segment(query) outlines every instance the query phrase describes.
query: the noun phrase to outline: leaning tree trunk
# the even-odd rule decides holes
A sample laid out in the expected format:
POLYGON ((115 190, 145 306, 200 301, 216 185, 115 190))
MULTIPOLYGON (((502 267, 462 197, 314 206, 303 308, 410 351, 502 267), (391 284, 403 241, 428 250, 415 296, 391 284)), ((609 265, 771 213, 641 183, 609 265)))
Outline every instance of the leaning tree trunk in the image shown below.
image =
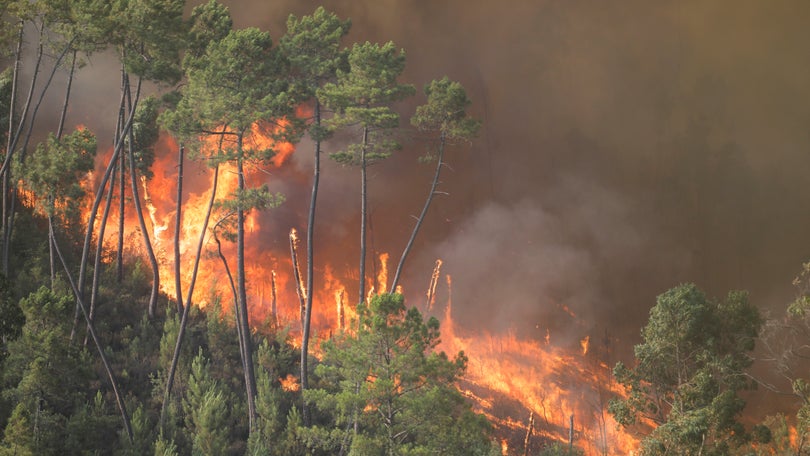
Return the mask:
POLYGON ((2 253, 2 268, 4 275, 8 274, 10 252, 11 234, 10 224, 14 213, 14 199, 11 193, 11 161, 24 127, 32 101, 43 53, 42 39, 41 34, 30 87, 15 130, 12 125, 14 117, 13 113, 16 96, 16 89, 19 73, 19 66, 21 62, 21 48, 23 40, 23 25, 21 21, 20 28, 18 46, 15 64, 11 103, 9 136, 6 154, 3 163, 0 167, 0 174, 2 178, 2 253))
POLYGON ((413 245, 414 241, 430 207, 432 200, 436 193, 436 189, 438 185, 441 171, 443 164, 443 158, 446 141, 446 136, 443 130, 440 139, 437 164, 430 190, 426 199, 425 204, 417 220, 410 237, 404 249, 398 264, 390 289, 391 292, 396 292, 396 288, 406 259, 413 245))
MULTIPOLYGON (((79 273, 77 284, 79 298, 83 299, 84 295, 84 284, 89 257, 90 246, 97 214, 105 188, 115 167, 115 160, 117 160, 124 143, 123 138, 131 127, 134 117, 134 110, 130 110, 126 121, 122 130, 124 132, 116 143, 110 160, 97 190, 93 204, 91 207, 86 228, 79 273)), ((72 329, 71 334, 71 341, 73 340, 78 322, 80 307, 79 299, 77 299, 77 307, 72 329)), ((136 99, 140 92, 140 80, 136 92, 136 99)), ((124 103, 123 93, 121 103, 124 103)))
MULTIPOLYGON (((159 272, 159 268, 146 225, 138 191, 136 169, 133 146, 134 138, 132 128, 128 133, 128 151, 130 172, 131 190, 137 216, 148 258, 153 271, 153 280, 148 309, 148 316, 150 319, 154 318, 156 310, 160 283, 159 272)), ((137 105, 137 98, 135 102, 129 105, 130 109, 134 112, 137 105)), ((129 89, 126 93, 129 94, 129 89)))
POLYGON ((133 439, 133 433, 129 416, 127 412, 123 397, 118 387, 118 383, 92 324, 80 293, 80 291, 73 279, 69 269, 61 252, 55 238, 52 224, 49 223, 49 237, 60 260, 72 289, 87 323, 89 332, 93 340, 111 385, 122 419, 128 437, 131 443, 133 439))
MULTIPOLYGON (((163 403, 161 408, 160 421, 158 429, 163 433, 164 430, 166 415, 171 396, 171 392, 182 346, 183 339, 187 325, 188 317, 192 303, 192 299, 207 228, 215 201, 218 181, 219 166, 217 165, 214 170, 212 190, 202 228, 201 229, 198 243, 191 277, 185 305, 183 309, 181 320, 174 351, 169 371, 167 377, 166 387, 164 393, 163 403)), ((180 187, 180 180, 177 185, 180 187)))
MULTIPOLYGON (((239 324, 242 332, 241 336, 244 344, 244 352, 245 378, 248 408, 249 428, 251 433, 256 430, 256 418, 257 414, 255 405, 256 391, 256 383, 252 359, 252 352, 247 303, 244 248, 245 240, 245 211, 240 202, 237 207, 237 277, 238 299, 237 304, 240 308, 241 312, 239 324)), ((237 170, 239 199, 246 188, 242 157, 243 151, 243 136, 240 132, 237 138, 237 170)))
MULTIPOLYGON (((27 122, 27 131, 20 149, 19 161, 22 162, 26 159, 28 145, 33 134, 34 127, 39 110, 61 62, 72 45, 72 39, 65 47, 55 61, 46 81, 40 91, 37 101, 32 109, 30 118, 27 122)), ((15 218, 14 216, 17 196, 16 185, 11 180, 9 189, 10 191, 10 209, 7 220, 7 224, 4 235, 6 240, 10 244, 13 234, 15 218)), ((40 46, 37 67, 38 69, 42 51, 42 35, 40 35, 40 46)), ((4 264, 7 263, 10 252, 10 248, 4 251, 4 264)), ((34 87, 33 81, 27 104, 30 104, 30 100, 34 87)), ((25 120, 25 115, 21 120, 20 127, 25 120)), ((8 153, 7 157, 13 154, 8 153)))

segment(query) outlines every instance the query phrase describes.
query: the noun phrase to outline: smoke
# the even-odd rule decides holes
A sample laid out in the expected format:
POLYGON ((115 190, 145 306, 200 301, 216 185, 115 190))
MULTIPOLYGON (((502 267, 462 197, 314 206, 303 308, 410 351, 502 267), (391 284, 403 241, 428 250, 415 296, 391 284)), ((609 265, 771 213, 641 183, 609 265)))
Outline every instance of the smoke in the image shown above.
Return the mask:
MULTIPOLYGON (((435 258, 442 258, 453 279, 454 315, 467 326, 485 325, 491 331, 513 329, 542 338, 547 327, 553 332, 587 333, 607 328, 629 342, 635 341, 656 295, 681 282, 694 281, 712 296, 722 296, 730 289, 748 289, 756 304, 779 313, 793 292, 790 281, 810 254, 810 192, 805 191, 805 170, 810 169, 810 57, 805 48, 810 39, 810 4, 799 0, 702 2, 625 0, 618 2, 513 0, 509 2, 465 1, 280 0, 227 2, 238 27, 259 26, 280 37, 287 14, 309 15, 319 3, 354 22, 347 42, 392 40, 407 51, 408 65, 404 79, 419 86, 446 75, 463 83, 473 101, 472 114, 485 122, 480 137, 471 145, 450 150, 441 189, 401 280, 415 305, 428 284, 435 258)), ((425 149, 416 138, 403 137, 404 149, 371 170, 372 248, 398 258, 428 189, 433 166, 416 162, 425 149)), ((317 243, 321 261, 355 268, 359 202, 358 172, 324 160, 317 243)), ((305 227, 311 171, 311 146, 302 143, 288 167, 275 171, 274 189, 286 193, 286 204, 266 214, 267 244, 283 251, 290 226, 305 227)), ((118 88, 117 67, 100 54, 78 73, 71 113, 73 121, 112 128, 118 88)), ((400 106, 404 125, 421 97, 400 106)), ((328 144, 327 154, 341 144, 328 144)))

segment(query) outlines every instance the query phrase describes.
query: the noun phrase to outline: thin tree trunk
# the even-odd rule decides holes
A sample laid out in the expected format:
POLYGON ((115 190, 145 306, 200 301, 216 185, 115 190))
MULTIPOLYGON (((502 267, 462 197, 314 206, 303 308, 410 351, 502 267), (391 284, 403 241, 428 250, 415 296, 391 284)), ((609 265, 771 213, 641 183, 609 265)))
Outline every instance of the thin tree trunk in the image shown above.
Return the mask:
MULTIPOLYGON (((27 123, 28 128, 22 145, 20 149, 20 162, 25 160, 29 143, 33 133, 33 130, 38 113, 46 94, 51 85, 60 63, 72 45, 72 39, 65 47, 56 60, 49 74, 47 79, 40 92, 36 103, 31 113, 30 119, 27 123)), ((16 187, 16 183, 9 182, 11 193, 11 202, 10 206, 11 210, 8 216, 5 237, 8 241, 10 247, 11 237, 12 239, 15 219, 14 216, 17 196, 16 187)), ((40 64, 42 52, 42 34, 41 34, 38 60, 37 65, 37 73, 40 64)), ((26 117, 22 117, 20 127, 26 117)), ((32 82, 31 91, 33 93, 34 85, 32 82)), ((10 255, 10 248, 5 252, 10 255)), ((4 262, 8 260, 8 258, 4 258, 4 262)), ((11 155, 7 153, 7 157, 11 155)))
MULTIPOLYGON (((118 182, 119 193, 118 218, 118 238, 116 254, 116 277, 119 284, 123 281, 123 255, 125 224, 125 202, 126 180, 126 161, 125 154, 120 154, 119 161, 119 170, 120 172, 118 182)), ((118 115, 118 127, 116 131, 116 144, 121 141, 124 135, 123 126, 126 110, 125 101, 125 97, 122 97, 118 115)), ((126 70, 122 64, 121 71, 121 93, 125 94, 126 78, 126 70)))
MULTIPOLYGON (((131 127, 128 132, 128 148, 131 190, 137 216, 148 258, 153 271, 153 280, 148 309, 148 316, 150 319, 154 318, 156 310, 160 282, 159 273, 159 268, 149 236, 144 217, 139 195, 133 146, 134 138, 131 127)), ((135 102, 130 104, 130 109, 134 112, 137 105, 137 96, 135 102)), ((129 99, 129 90, 126 91, 129 99)), ((140 80, 138 85, 140 88, 140 80)))
POLYGON ((182 217, 182 194, 183 172, 184 147, 181 143, 178 153, 178 167, 177 190, 176 219, 175 223, 174 244, 175 268, 175 277, 176 299, 179 314, 184 314, 182 296, 181 271, 180 240, 180 236, 182 217))
MULTIPOLYGON (((317 138, 315 142, 314 160, 313 181, 307 227, 306 241, 307 249, 307 264, 306 268, 307 278, 306 288, 308 291, 304 311, 304 319, 302 333, 302 341, 300 365, 300 379, 302 395, 308 388, 308 353, 314 289, 314 279, 313 275, 314 267, 314 230, 317 198, 319 185, 321 140, 317 138)), ((314 122, 316 129, 320 130, 321 122, 321 108, 319 100, 315 97, 314 122)), ((310 426, 311 422, 309 408, 306 401, 302 401, 302 417, 304 426, 310 426)))
MULTIPOLYGON (((8 264, 10 255, 11 233, 10 223, 13 218, 15 202, 14 203, 15 192, 11 192, 10 164, 19 139, 24 127, 32 101, 43 53, 42 34, 41 30, 38 49, 31 83, 24 106, 17 125, 16 131, 9 135, 9 141, 3 163, 0 167, 0 174, 2 178, 3 217, 2 224, 3 247, 2 252, 2 269, 4 274, 8 275, 8 264)), ((13 90, 16 94, 16 85, 21 57, 21 49, 23 37, 22 21, 20 27, 17 57, 15 63, 13 90)), ((13 93, 11 107, 13 111, 15 97, 13 93)), ((10 118, 10 126, 13 122, 13 114, 10 118)))
MULTIPOLYGON (((219 166, 214 167, 214 171, 212 190, 202 228, 200 234, 196 254, 185 305, 183 309, 179 330, 171 363, 167 378, 166 388, 164 392, 163 403, 161 409, 159 429, 164 432, 165 421, 168 405, 170 401, 171 392, 182 346, 183 338, 188 321, 188 317, 192 303, 192 298, 197 277, 198 269, 208 225, 216 196, 218 181, 219 166)), ((231 284, 233 289, 233 282, 231 278, 231 284)), ((218 239, 216 244, 220 245, 218 239)))
MULTIPOLYGON (((248 407, 248 413, 250 433, 256 431, 256 410, 255 406, 256 388, 256 383, 252 360, 252 352, 246 293, 245 260, 244 250, 245 236, 245 211, 240 202, 237 207, 237 265, 238 305, 241 311, 240 322, 244 344, 244 351, 245 377, 248 407)), ((243 151, 243 136, 240 132, 237 138, 237 166, 239 199, 246 188, 242 157, 243 151)))
POLYGON ((414 241, 430 207, 432 200, 436 193, 436 189, 438 185, 441 171, 443 164, 443 158, 446 141, 446 137, 444 132, 442 132, 440 140, 438 155, 438 160, 430 190, 426 199, 425 204, 417 220, 410 237, 404 249, 398 264, 390 289, 391 292, 396 292, 396 288, 406 259, 413 245, 414 241))
POLYGON ((49 223, 49 235, 53 242, 54 247, 63 266, 66 275, 89 328, 89 332, 93 340, 112 387, 114 395, 116 399, 117 405, 121 414, 124 428, 131 443, 133 439, 133 434, 129 416, 127 412, 123 397, 118 387, 118 383, 92 324, 81 296, 80 291, 73 279, 71 274, 54 236, 53 231, 53 226, 49 223))
MULTIPOLYGON (((131 128, 135 112, 131 110, 128 115, 127 120, 122 131, 124 132, 116 143, 110 161, 103 176, 95 197, 88 219, 82 253, 79 276, 77 284, 79 295, 83 300, 83 291, 89 253, 94 227, 95 221, 100 203, 106 186, 115 167, 114 161, 117 159, 123 145, 123 138, 126 132, 131 128)), ((71 342, 75 335, 80 310, 79 300, 77 300, 77 307, 71 334, 71 342)), ((140 94, 140 80, 136 93, 140 94)))
MULTIPOLYGON (((238 300, 238 295, 237 288, 234 281, 232 273, 226 258, 222 251, 222 245, 216 233, 216 225, 213 231, 213 237, 217 246, 217 252, 225 270, 233 296, 234 307, 234 311, 236 322, 235 326, 239 343, 240 357, 244 371, 245 367, 244 344, 243 331, 240 325, 242 312, 237 304, 238 300)), ((231 215, 231 214, 219 221, 217 225, 231 215)))
POLYGON ((363 141, 361 149, 361 217, 360 250, 359 279, 359 305, 362 306, 365 301, 365 268, 366 246, 366 229, 367 207, 367 168, 366 151, 368 143, 368 127, 364 127, 363 134, 363 141))
POLYGON ((76 61, 77 52, 74 48, 72 55, 71 62, 71 66, 67 82, 64 101, 62 107, 59 124, 56 135, 58 139, 61 139, 63 132, 67 114, 67 109, 71 93, 73 78, 74 80, 76 61))
MULTIPOLYGON (((89 317, 90 323, 94 322, 100 278, 101 266, 101 259, 103 251, 103 245, 107 222, 111 206, 114 189, 113 182, 109 182, 109 187, 102 216, 100 223, 98 238, 96 245, 96 252, 94 260, 93 278, 92 278, 90 302, 89 317)), ((84 345, 86 346, 88 339, 88 334, 85 334, 84 345)))

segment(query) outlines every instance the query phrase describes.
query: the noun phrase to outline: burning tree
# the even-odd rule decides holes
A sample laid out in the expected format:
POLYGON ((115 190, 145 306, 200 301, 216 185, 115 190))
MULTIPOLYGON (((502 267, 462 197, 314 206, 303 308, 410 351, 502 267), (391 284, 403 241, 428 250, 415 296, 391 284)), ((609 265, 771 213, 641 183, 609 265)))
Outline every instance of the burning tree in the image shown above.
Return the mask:
POLYGON ((613 371, 617 379, 628 391, 628 398, 612 400, 608 409, 622 425, 627 426, 640 422, 652 424, 656 428, 642 442, 642 455, 680 454, 728 454, 729 450, 745 442, 751 437, 738 419, 745 405, 738 393, 755 386, 745 371, 754 361, 750 354, 762 325, 762 319, 757 308, 749 303, 745 292, 730 292, 724 301, 711 301, 694 284, 685 284, 669 290, 658 297, 656 305, 651 309, 649 322, 642 330, 642 343, 635 346, 636 365, 630 368, 619 362, 613 371))
POLYGON ((188 59, 185 63, 188 81, 177 107, 165 117, 167 124, 192 146, 200 150, 198 138, 208 135, 221 138, 223 146, 204 158, 213 163, 229 162, 234 164, 238 181, 237 193, 222 205, 236 217, 235 232, 236 244, 237 300, 234 306, 238 321, 240 343, 242 350, 250 427, 254 428, 256 416, 255 406, 256 382, 253 367, 248 313, 245 268, 245 219, 247 211, 271 207, 280 202, 280 196, 270 194, 266 187, 247 188, 244 165, 266 161, 274 155, 274 149, 248 141, 251 128, 258 124, 279 127, 271 132, 279 141, 292 139, 291 122, 282 122, 282 118, 291 115, 296 100, 289 95, 286 74, 287 66, 268 33, 252 28, 231 31, 220 40, 210 42, 198 58, 188 59))
MULTIPOLYGON (((406 259, 433 199, 436 194, 442 168, 444 167, 444 155, 447 145, 459 141, 468 141, 475 136, 480 126, 480 122, 467 116, 466 110, 471 102, 461 84, 451 81, 446 77, 440 80, 435 80, 425 87, 425 93, 428 99, 426 104, 418 107, 415 114, 411 119, 411 123, 421 131, 439 135, 436 140, 436 168, 429 193, 409 239, 399 261, 390 290, 395 291, 406 259)), ((433 155, 429 153, 425 159, 434 159, 433 155)))
POLYGON ((304 393, 304 399, 321 412, 323 423, 300 431, 313 450, 333 454, 437 454, 484 455, 492 452, 492 443, 488 437, 488 425, 483 417, 472 412, 468 403, 456 388, 455 383, 466 367, 466 356, 459 352, 453 360, 435 349, 439 342, 439 322, 434 318, 424 321, 420 312, 414 308, 407 309, 401 294, 383 294, 372 297, 367 308, 361 311, 356 333, 344 332, 323 344, 324 360, 315 371, 321 378, 321 387, 304 393))
MULTIPOLYGON (((302 391, 308 389, 308 352, 314 288, 313 270, 314 266, 314 231, 317 199, 320 176, 321 143, 329 137, 329 131, 322 126, 323 115, 321 101, 315 94, 326 82, 334 82, 338 68, 347 66, 347 51, 340 49, 340 39, 347 34, 351 24, 350 21, 342 21, 333 13, 328 12, 320 6, 311 16, 305 16, 299 19, 292 15, 287 19, 287 33, 282 37, 280 45, 290 60, 293 78, 305 98, 312 101, 314 105, 313 116, 307 129, 315 144, 314 153, 313 180, 306 235, 306 284, 304 288, 310 291, 306 294, 302 326, 301 359, 301 371, 300 375, 302 391)), ((304 423, 309 425, 309 413, 305 404, 303 410, 304 423)))
POLYGON ((333 158, 343 164, 359 165, 361 172, 361 211, 359 282, 359 304, 365 300, 365 271, 367 204, 367 166, 371 163, 389 157, 392 151, 399 148, 399 144, 390 137, 391 133, 399 124, 399 115, 391 108, 391 104, 412 95, 414 91, 413 85, 397 83, 397 79, 404 70, 405 62, 404 50, 398 52, 393 42, 380 45, 367 42, 353 45, 349 55, 349 70, 337 72, 337 82, 327 84, 318 92, 318 96, 329 107, 336 110, 335 115, 328 121, 331 128, 355 127, 359 135, 359 141, 346 146, 345 150, 331 154, 333 158))

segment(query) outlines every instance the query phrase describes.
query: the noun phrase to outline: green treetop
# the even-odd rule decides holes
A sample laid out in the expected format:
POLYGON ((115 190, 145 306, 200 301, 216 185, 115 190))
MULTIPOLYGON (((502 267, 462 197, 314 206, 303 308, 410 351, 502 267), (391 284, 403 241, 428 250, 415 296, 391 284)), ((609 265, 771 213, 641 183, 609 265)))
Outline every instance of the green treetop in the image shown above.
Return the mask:
POLYGON ((608 409, 622 425, 630 425, 641 419, 654 422, 656 429, 642 441, 642 455, 679 454, 685 455, 710 454, 715 455, 727 454, 730 449, 746 441, 748 434, 738 419, 745 405, 738 392, 755 386, 744 372, 752 363, 751 353, 762 324, 762 318, 757 308, 749 303, 745 292, 732 292, 722 301, 709 300, 693 283, 673 288, 659 296, 656 305, 651 309, 649 322, 642 330, 642 343, 635 346, 636 366, 628 367, 619 362, 614 370, 617 381, 628 390, 628 398, 612 400, 608 409))

